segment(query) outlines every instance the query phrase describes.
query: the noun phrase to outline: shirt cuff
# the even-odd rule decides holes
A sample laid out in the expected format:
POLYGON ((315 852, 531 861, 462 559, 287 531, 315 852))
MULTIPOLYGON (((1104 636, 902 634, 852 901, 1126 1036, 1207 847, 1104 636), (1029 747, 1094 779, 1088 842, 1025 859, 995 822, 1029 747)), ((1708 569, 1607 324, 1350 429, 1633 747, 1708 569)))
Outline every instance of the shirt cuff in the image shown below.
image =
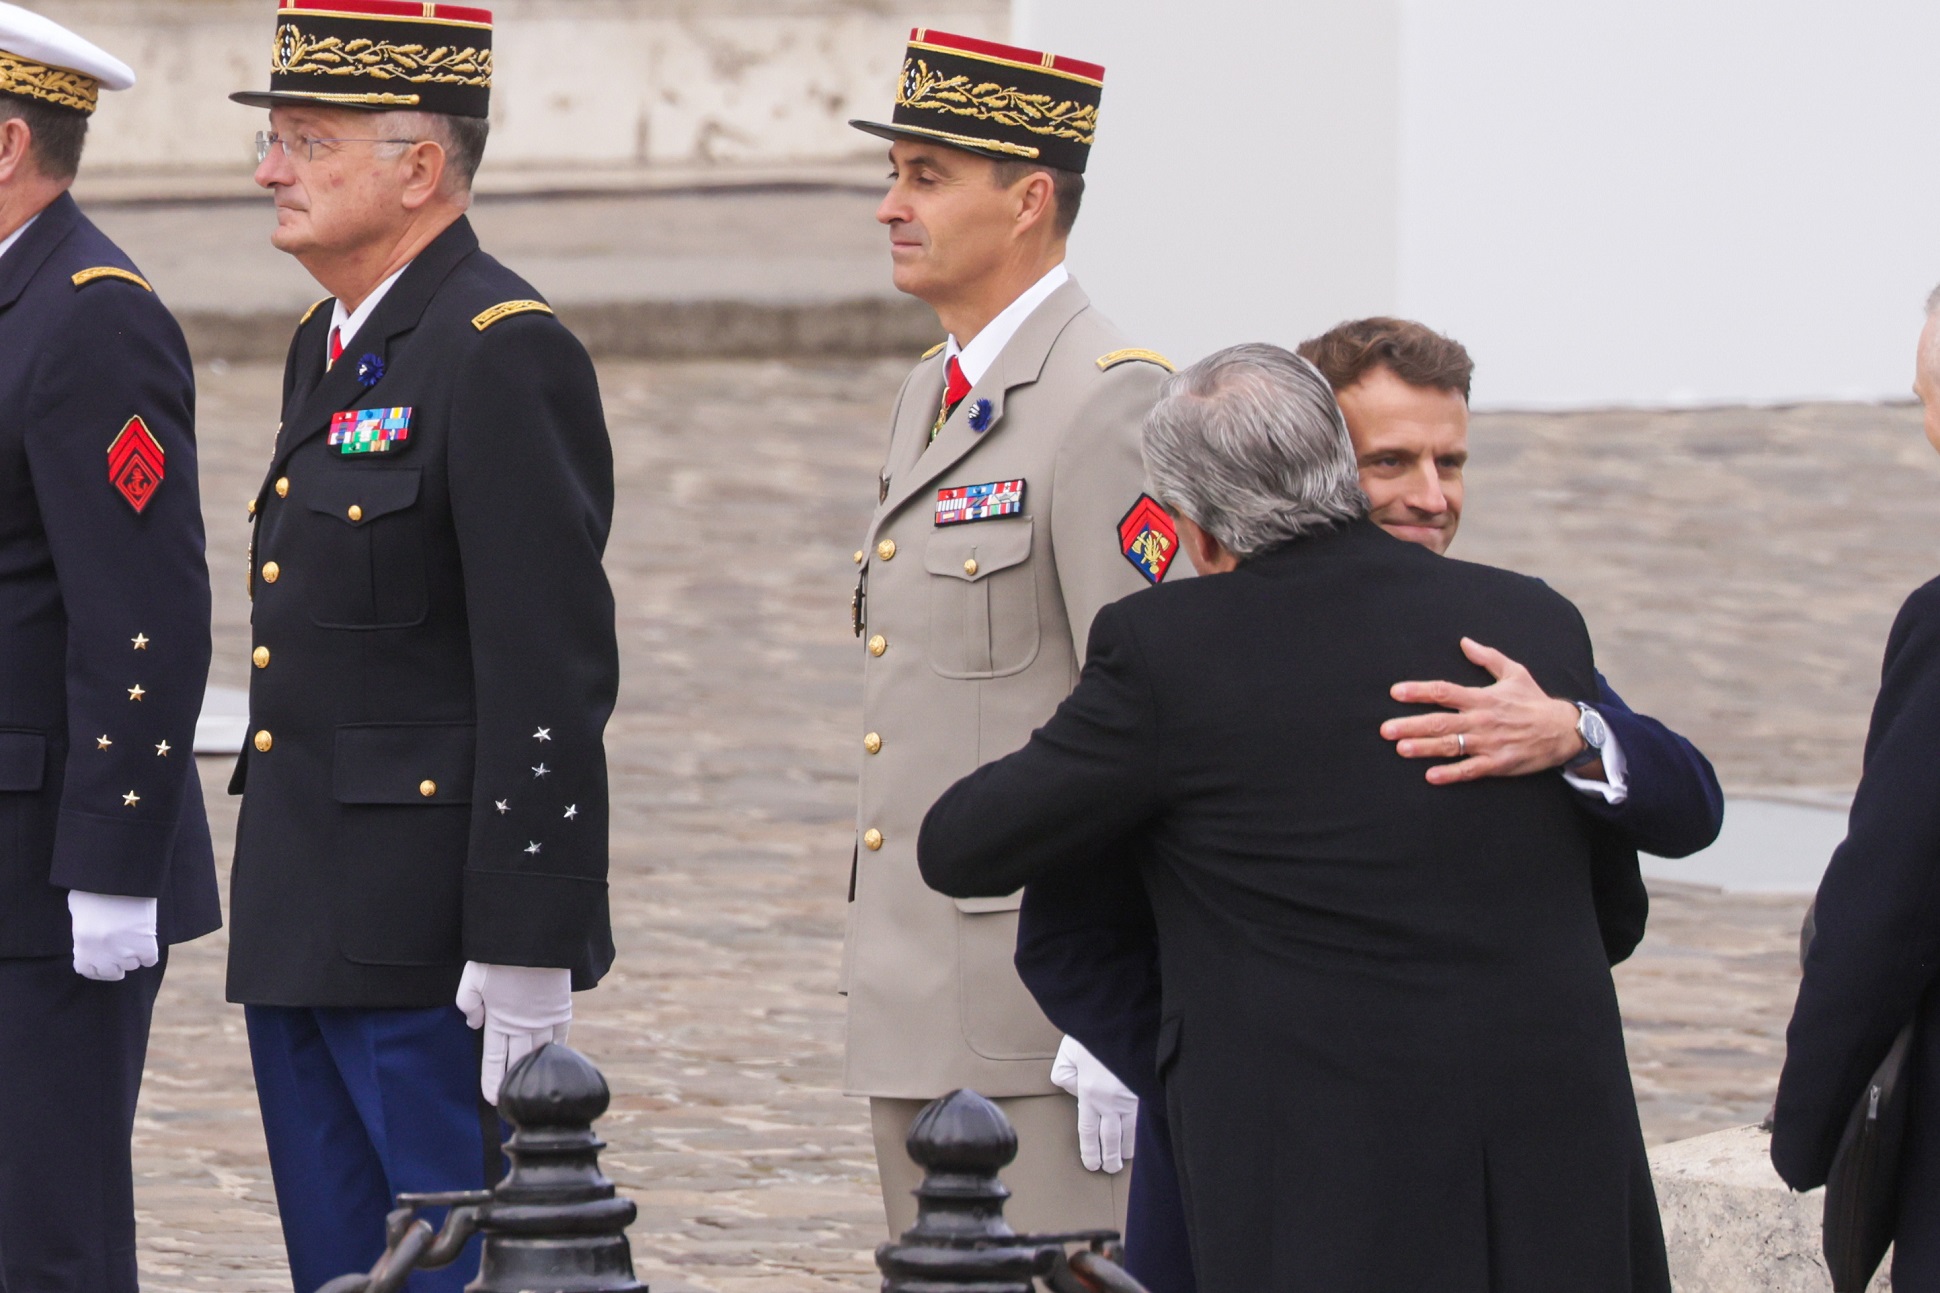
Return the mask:
POLYGON ((1604 776, 1603 780, 1594 780, 1578 776, 1566 770, 1561 774, 1568 784, 1581 793, 1601 796, 1608 805, 1615 806, 1624 803, 1628 797, 1625 757, 1615 733, 1610 731, 1600 754, 1604 776))

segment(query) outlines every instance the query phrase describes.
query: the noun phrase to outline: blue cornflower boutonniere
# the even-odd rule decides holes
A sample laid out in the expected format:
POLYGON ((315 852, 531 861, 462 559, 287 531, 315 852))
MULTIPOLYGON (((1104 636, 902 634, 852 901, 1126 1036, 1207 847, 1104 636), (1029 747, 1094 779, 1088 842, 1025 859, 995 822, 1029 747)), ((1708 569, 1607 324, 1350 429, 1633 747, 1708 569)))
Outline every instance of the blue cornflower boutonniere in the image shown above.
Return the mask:
POLYGON ((372 388, 382 380, 386 372, 384 360, 377 354, 365 354, 359 361, 357 376, 361 385, 366 388, 372 388))
POLYGON ((968 423, 972 430, 979 433, 987 431, 992 424, 993 416, 993 404, 987 399, 979 399, 972 407, 968 416, 968 423))

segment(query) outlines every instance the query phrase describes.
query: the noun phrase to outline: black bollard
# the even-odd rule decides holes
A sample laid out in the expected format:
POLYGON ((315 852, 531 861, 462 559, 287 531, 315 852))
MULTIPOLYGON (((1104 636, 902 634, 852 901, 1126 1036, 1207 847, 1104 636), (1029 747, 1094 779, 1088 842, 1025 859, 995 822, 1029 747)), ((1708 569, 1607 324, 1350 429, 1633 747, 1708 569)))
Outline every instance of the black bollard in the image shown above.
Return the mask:
POLYGON ((589 1061, 563 1044, 542 1047, 515 1065, 501 1085, 499 1112, 516 1130, 503 1149, 512 1166, 508 1175, 494 1190, 435 1195, 401 1195, 387 1225, 388 1249, 369 1274, 335 1278, 318 1293, 396 1293, 415 1269, 433 1269, 455 1261, 473 1234, 484 1235, 480 1274, 466 1293, 649 1293, 635 1278, 625 1231, 637 1214, 636 1204, 620 1197, 598 1166, 598 1152, 605 1147, 591 1126, 607 1109, 611 1094, 602 1076, 589 1061), (417 1214, 427 1207, 451 1208, 437 1235, 417 1214))
POLYGON ((591 1063, 570 1048, 557 1044, 543 1047, 511 1070, 501 1089, 499 1111, 516 1129, 504 1148, 512 1169, 495 1190, 481 1228, 485 1234, 480 1276, 467 1293, 648 1293, 634 1276, 625 1230, 637 1216, 636 1204, 619 1196, 598 1167, 598 1152, 605 1147, 590 1126, 607 1110, 611 1098, 605 1079, 591 1063))
POLYGON ((927 1175, 918 1190, 918 1220, 900 1239, 878 1248, 877 1263, 884 1276, 881 1293, 1033 1293, 1041 1276, 1052 1288, 1144 1293, 1107 1255, 1116 1256, 1116 1232, 1102 1231, 1066 1235, 1020 1236, 1004 1221, 1003 1210, 1010 1193, 998 1174, 1017 1157, 1017 1133, 997 1106, 971 1090, 959 1090, 930 1104, 918 1116, 906 1140, 908 1152, 927 1175), (1066 1244, 1088 1244, 1087 1250, 1068 1255, 1066 1244))

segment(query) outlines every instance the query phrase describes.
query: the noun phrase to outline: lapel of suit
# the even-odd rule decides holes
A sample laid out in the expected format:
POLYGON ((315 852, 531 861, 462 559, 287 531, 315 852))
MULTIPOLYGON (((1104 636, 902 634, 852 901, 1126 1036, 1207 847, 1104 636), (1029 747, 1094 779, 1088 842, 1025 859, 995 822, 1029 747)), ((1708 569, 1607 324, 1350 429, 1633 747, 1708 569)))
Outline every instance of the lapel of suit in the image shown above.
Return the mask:
MULTIPOLYGON (((954 466, 971 451, 1004 431, 1004 407, 1010 391, 1039 380, 1051 349, 1066 326, 1090 304, 1074 278, 1061 286, 1028 317, 985 375, 957 407, 938 436, 902 474, 900 480, 893 479, 881 516, 889 516, 954 466), (987 430, 978 433, 969 426, 969 413, 983 399, 991 405, 987 430)), ((922 431, 925 438, 934 419, 942 391, 939 383, 922 431)))
POLYGON ((895 494, 917 466, 930 442, 929 438, 940 410, 946 379, 944 359, 941 354, 921 365, 912 379, 899 412, 886 468, 891 494, 895 494))
MULTIPOLYGON (((391 343, 416 327, 438 290, 456 266, 479 247, 467 218, 461 217, 418 255, 358 332, 340 360, 307 390, 299 380, 283 425, 270 475, 275 475, 298 446, 327 430, 334 413, 376 400, 381 381, 366 388, 358 375, 364 355, 374 355, 389 369, 391 343)), ((299 356, 299 362, 323 366, 320 358, 299 356)))
POLYGON ((68 235, 79 222, 81 215, 71 196, 65 193, 45 208, 0 262, 0 311, 14 305, 45 263, 50 254, 68 235))

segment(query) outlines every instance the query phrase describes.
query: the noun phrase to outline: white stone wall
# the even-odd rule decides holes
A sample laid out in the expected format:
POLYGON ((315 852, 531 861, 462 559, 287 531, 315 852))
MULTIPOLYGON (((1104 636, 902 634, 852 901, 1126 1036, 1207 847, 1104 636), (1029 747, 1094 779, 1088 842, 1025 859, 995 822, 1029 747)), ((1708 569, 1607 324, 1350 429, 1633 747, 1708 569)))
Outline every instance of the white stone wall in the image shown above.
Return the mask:
MULTIPOLYGON (((491 170, 781 167, 847 161, 875 155, 876 142, 845 125, 850 116, 888 113, 908 29, 917 23, 992 38, 1008 37, 1010 0, 698 0, 481 0, 497 17, 491 170)), ((247 169, 262 114, 228 102, 231 90, 266 87, 273 0, 29 0, 30 4, 131 63, 141 81, 131 93, 104 96, 88 152, 90 173, 247 169)))
MULTIPOLYGON (((1824 1190, 1795 1195, 1770 1166, 1770 1134, 1753 1125, 1660 1145, 1649 1153, 1676 1293, 1826 1293, 1831 1285, 1820 1248, 1824 1190)), ((1867 1293, 1890 1293, 1890 1252, 1867 1293)))

